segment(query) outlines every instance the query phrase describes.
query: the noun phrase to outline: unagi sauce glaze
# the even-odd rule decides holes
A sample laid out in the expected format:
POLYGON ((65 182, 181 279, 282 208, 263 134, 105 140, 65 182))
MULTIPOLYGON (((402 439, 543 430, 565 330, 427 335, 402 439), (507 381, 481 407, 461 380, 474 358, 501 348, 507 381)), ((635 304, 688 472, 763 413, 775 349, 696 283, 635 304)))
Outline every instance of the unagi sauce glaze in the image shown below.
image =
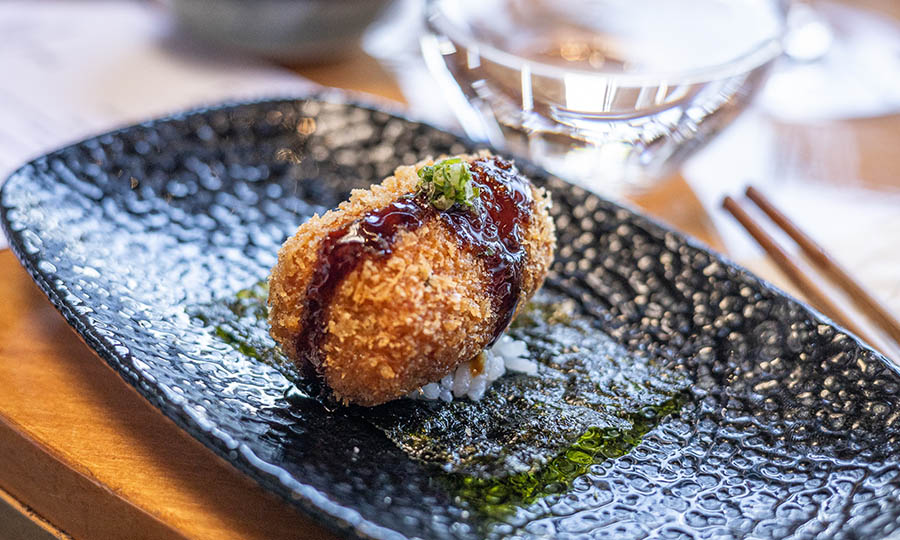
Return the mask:
POLYGON ((344 279, 366 259, 378 260, 388 257, 400 232, 416 230, 431 219, 439 219, 452 234, 461 248, 472 250, 481 260, 486 276, 485 287, 491 297, 494 320, 490 344, 494 343, 508 325, 517 307, 521 291, 523 268, 527 255, 522 239, 529 222, 534 203, 529 181, 519 174, 511 163, 496 157, 478 159, 469 163, 474 185, 480 189, 479 202, 473 210, 456 204, 447 211, 439 212, 422 196, 414 193, 402 196, 385 207, 367 212, 364 216, 326 235, 319 247, 317 262, 307 288, 300 334, 296 337, 295 348, 302 362, 301 368, 308 374, 313 374, 320 364, 330 305, 337 289, 344 279))

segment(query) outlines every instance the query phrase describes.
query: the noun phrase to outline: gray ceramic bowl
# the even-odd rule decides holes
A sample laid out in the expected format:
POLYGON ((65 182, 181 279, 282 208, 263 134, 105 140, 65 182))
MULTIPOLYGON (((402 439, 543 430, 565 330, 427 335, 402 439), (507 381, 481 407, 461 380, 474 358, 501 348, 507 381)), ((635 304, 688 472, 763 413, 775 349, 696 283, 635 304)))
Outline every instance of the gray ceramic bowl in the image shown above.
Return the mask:
POLYGON ((328 60, 338 57, 356 45, 363 32, 391 0, 172 0, 171 5, 178 23, 192 34, 210 42, 284 61, 314 62, 328 60))

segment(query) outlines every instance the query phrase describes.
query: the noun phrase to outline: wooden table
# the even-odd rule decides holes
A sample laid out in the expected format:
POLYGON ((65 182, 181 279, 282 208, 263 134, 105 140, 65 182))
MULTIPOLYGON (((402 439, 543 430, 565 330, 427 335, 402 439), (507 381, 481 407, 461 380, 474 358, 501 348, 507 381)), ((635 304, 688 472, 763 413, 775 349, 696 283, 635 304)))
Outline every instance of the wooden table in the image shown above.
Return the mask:
MULTIPOLYGON (((112 538, 206 538, 215 539, 330 538, 334 537, 277 497, 269 494, 192 438, 142 398, 78 338, 33 283, 9 250, 0 252, 0 450, 0 538, 73 538, 89 540, 112 538)), ((719 250, 723 247, 696 197, 682 178, 676 176, 633 203, 719 250)), ((392 78, 361 51, 344 62, 325 66, 295 68, 299 73, 319 83, 368 92, 399 101, 403 99, 392 78)))

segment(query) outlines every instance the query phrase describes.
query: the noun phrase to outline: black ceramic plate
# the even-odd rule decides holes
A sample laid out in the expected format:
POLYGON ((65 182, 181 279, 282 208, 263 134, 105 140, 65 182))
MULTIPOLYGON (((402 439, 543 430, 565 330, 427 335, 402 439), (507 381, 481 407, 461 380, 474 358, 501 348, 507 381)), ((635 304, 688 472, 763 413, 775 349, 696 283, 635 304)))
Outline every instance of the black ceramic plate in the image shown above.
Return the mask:
POLYGON ((354 187, 364 186, 421 157, 473 149, 469 143, 437 129, 357 105, 309 99, 259 102, 196 111, 123 129, 70 146, 24 165, 2 188, 2 220, 13 250, 46 294, 89 345, 156 406, 203 443, 265 486, 337 530, 369 537, 589 536, 593 538, 884 538, 900 528, 900 464, 897 457, 899 377, 882 358, 815 313, 745 271, 646 218, 520 163, 536 182, 552 191, 560 247, 546 290, 573 298, 583 313, 628 350, 691 379, 684 405, 654 428, 624 456, 594 462, 569 485, 528 502, 508 516, 488 517, 471 509, 436 478, 434 470, 409 457, 351 410, 332 411, 284 398, 287 381, 278 371, 233 349, 188 315, 190 307, 217 301, 267 276, 281 242, 308 216, 334 206, 354 187))

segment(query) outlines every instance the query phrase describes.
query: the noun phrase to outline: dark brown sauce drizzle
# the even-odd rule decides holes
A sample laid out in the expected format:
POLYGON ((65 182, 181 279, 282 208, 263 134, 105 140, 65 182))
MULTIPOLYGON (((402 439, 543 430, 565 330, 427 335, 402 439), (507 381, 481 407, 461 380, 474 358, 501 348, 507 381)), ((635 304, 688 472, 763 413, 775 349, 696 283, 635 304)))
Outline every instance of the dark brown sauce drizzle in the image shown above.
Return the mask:
POLYGON ((482 258, 484 268, 487 273, 487 291, 491 296, 495 321, 489 346, 493 345, 511 321, 520 297, 522 282, 522 271, 527 255, 522 242, 524 230, 528 225, 533 207, 533 198, 529 183, 509 162, 495 157, 477 160, 470 165, 474 183, 480 190, 481 211, 447 211, 439 214, 440 220, 452 230, 461 246, 474 249, 476 254, 482 258))
POLYGON ((521 240, 533 208, 533 199, 528 181, 517 172, 510 162, 494 157, 480 159, 470 163, 474 183, 480 190, 480 208, 473 210, 456 205, 447 211, 439 213, 423 196, 408 194, 380 209, 370 211, 361 218, 327 235, 320 245, 315 269, 307 287, 301 330, 295 344, 305 373, 310 376, 321 363, 321 346, 325 335, 328 311, 338 286, 365 259, 383 259, 391 254, 394 242, 401 231, 415 230, 431 219, 438 218, 454 235, 461 247, 471 249, 482 259, 487 275, 486 288, 491 297, 495 320, 490 344, 494 343, 510 322, 519 300, 522 283, 522 270, 527 255, 521 240))

